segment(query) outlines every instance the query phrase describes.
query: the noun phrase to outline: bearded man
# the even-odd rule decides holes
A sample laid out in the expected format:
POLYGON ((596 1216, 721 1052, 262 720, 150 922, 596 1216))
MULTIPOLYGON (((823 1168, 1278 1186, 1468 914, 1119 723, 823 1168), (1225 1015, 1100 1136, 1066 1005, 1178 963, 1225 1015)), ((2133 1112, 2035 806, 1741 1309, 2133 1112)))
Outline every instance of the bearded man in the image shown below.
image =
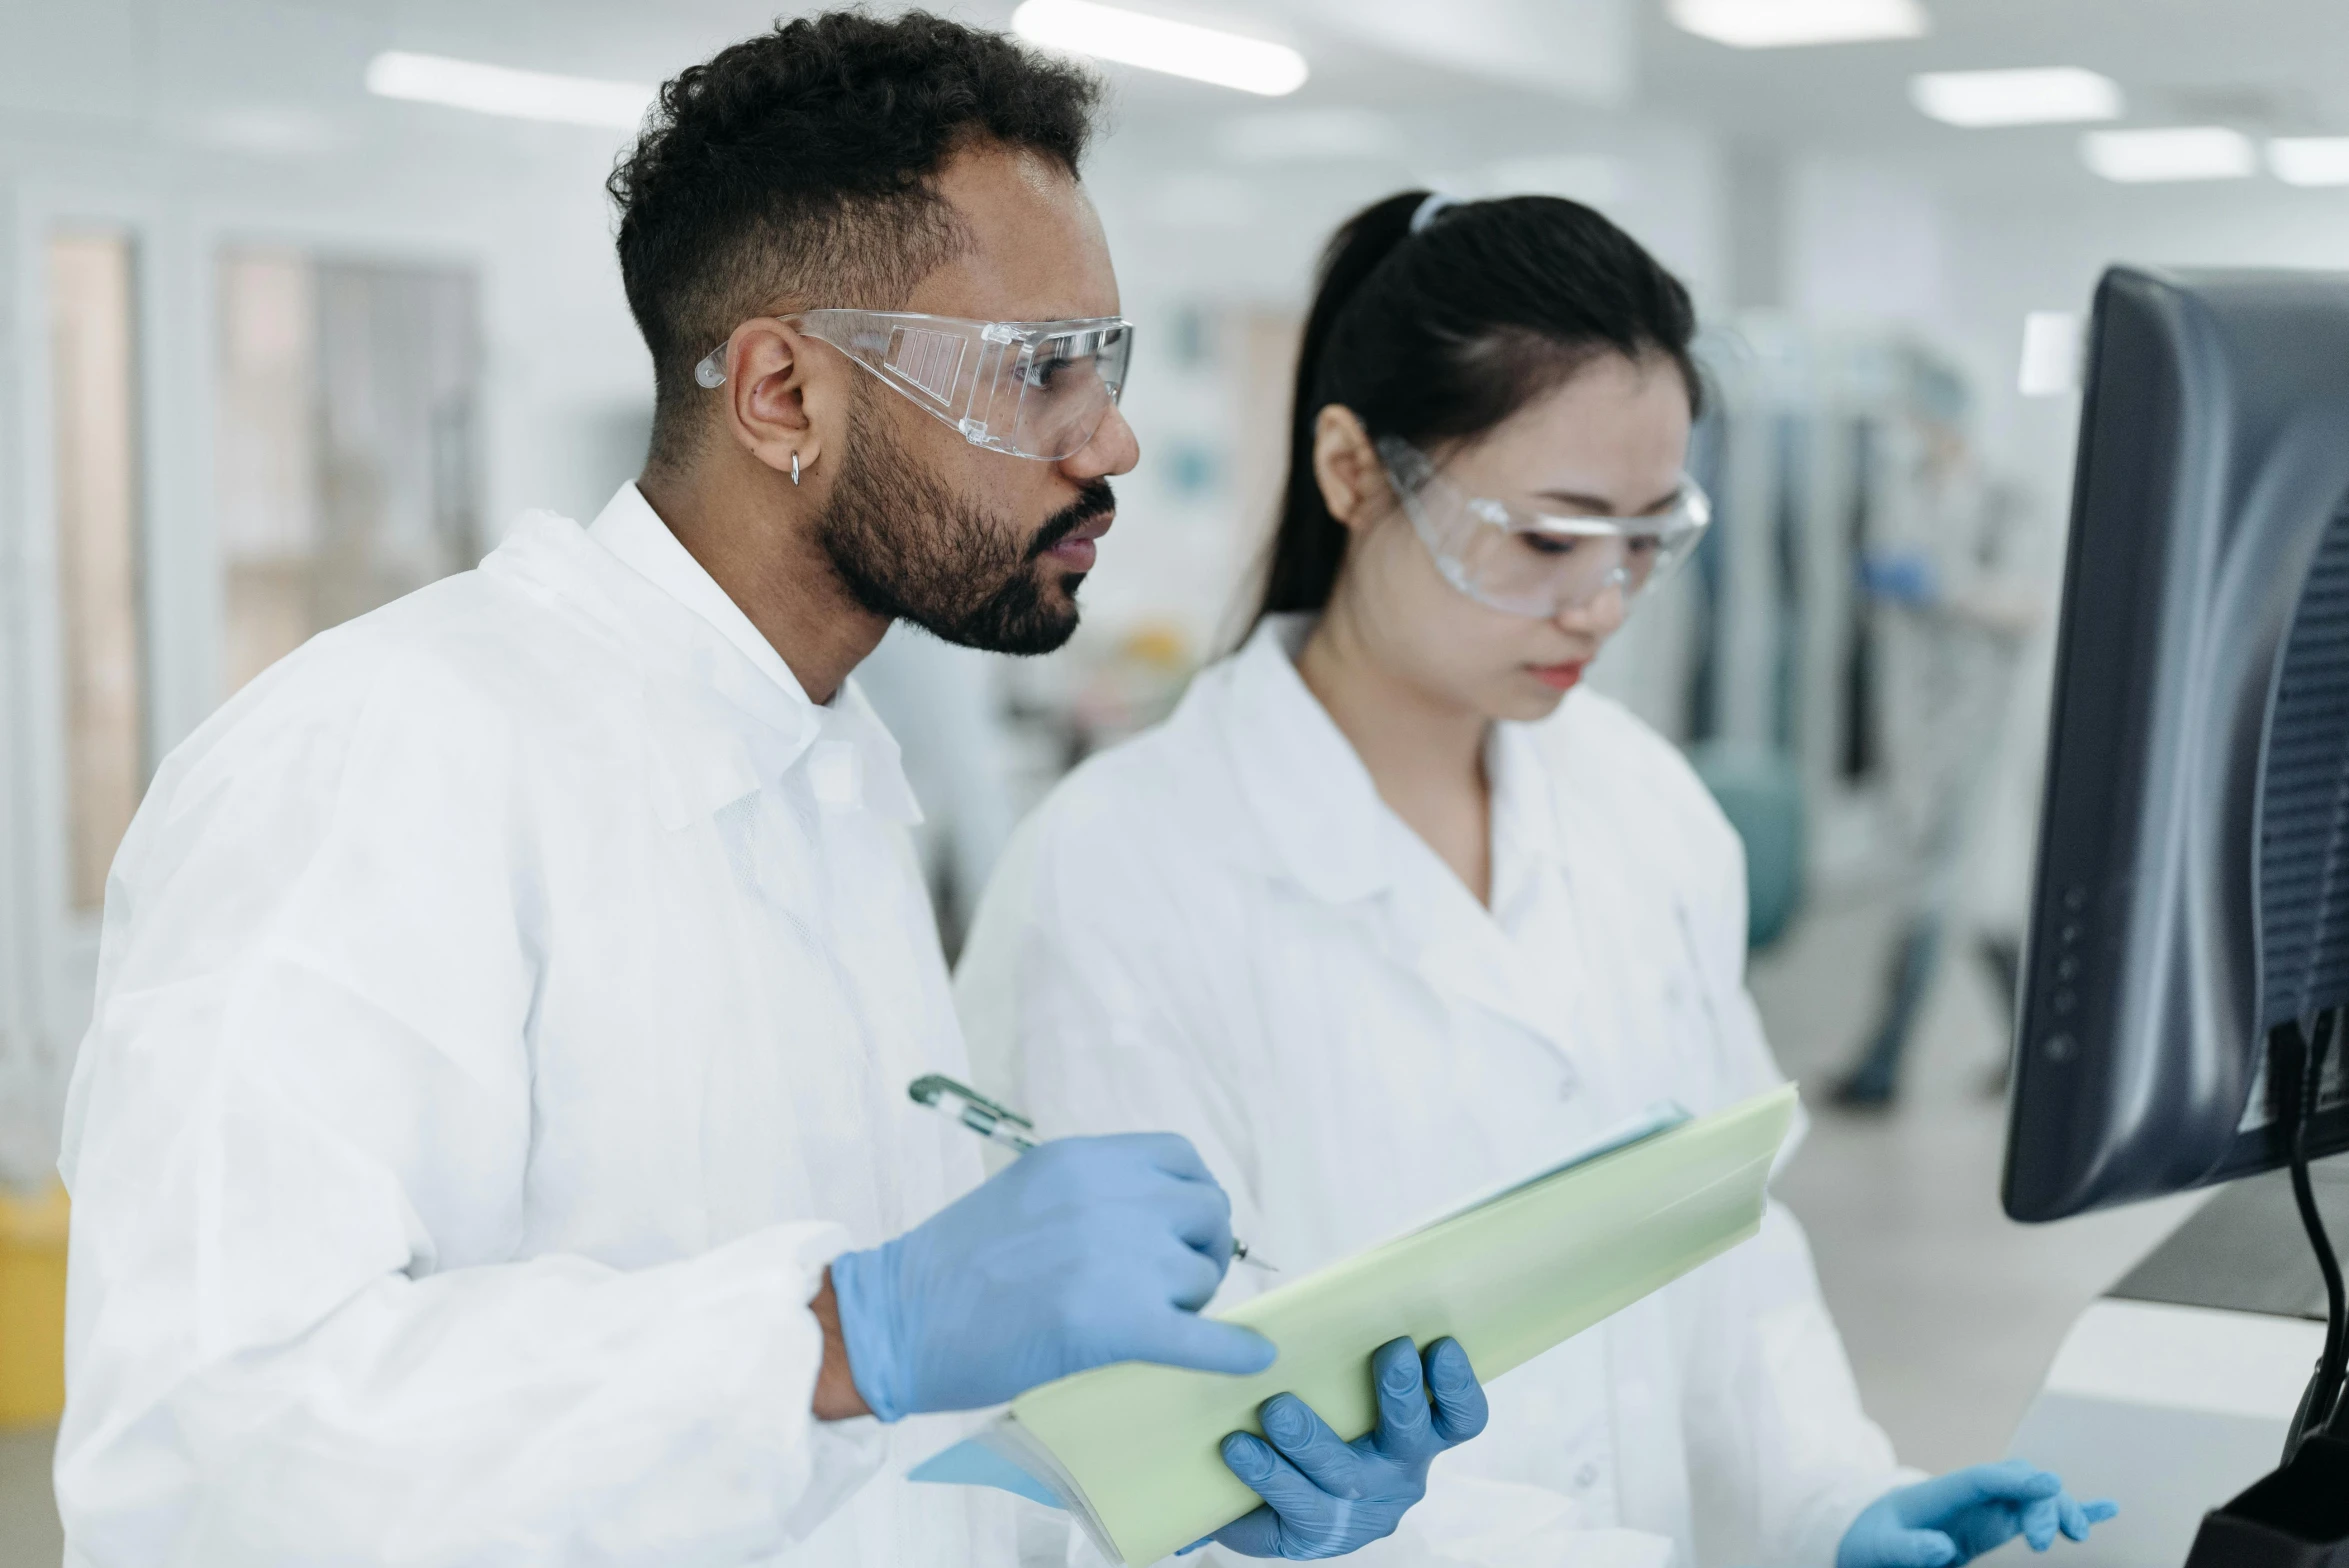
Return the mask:
MULTIPOLYGON (((909 1080, 965 1069, 942 961, 904 827, 917 814, 891 741, 848 677, 898 618, 971 646, 1034 653, 1062 643, 1137 442, 1117 409, 1131 341, 1099 222, 1076 174, 1099 89, 1084 72, 934 16, 797 19, 679 75, 613 180, 621 271, 658 383, 650 461, 589 526, 535 514, 479 566, 315 639, 244 690, 165 761, 121 849, 108 890, 96 1012, 76 1069, 61 1167, 73 1196, 67 1402, 56 1471, 71 1568, 169 1563, 1006 1565, 1018 1554, 1017 1502, 1000 1493, 907 1483, 905 1469, 955 1436, 952 1417, 1077 1370, 1126 1359, 1253 1373, 1275 1353, 1259 1335, 1199 1315, 1232 1257, 1228 1201, 1183 1139, 1151 1134, 1053 1141, 983 1183, 973 1138, 908 1102, 909 1080)), ((1369 1538, 1349 1498, 1389 1482, 1323 1428, 1301 1445, 1272 1536, 1337 1553, 1369 1538)))

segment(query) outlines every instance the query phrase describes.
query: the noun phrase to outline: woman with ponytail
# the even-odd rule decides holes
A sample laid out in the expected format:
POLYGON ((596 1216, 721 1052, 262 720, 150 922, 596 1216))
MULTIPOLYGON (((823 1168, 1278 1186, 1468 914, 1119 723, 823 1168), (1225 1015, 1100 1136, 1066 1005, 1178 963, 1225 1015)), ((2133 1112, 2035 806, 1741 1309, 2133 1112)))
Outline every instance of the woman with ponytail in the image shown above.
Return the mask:
MULTIPOLYGON (((956 983, 980 1080, 1059 1133, 1169 1128, 1188 1135, 1233 1199, 1233 1229, 1294 1276, 1378 1240, 1399 1221, 1521 1171, 1663 1099, 1702 1115, 1783 1081, 1744 985, 1746 903, 1740 842, 1675 750, 1579 680, 1647 588, 1687 554, 1706 523, 1706 501, 1682 469, 1701 394, 1686 290, 1629 237, 1586 206, 1537 196, 1461 204, 1413 191, 1372 205, 1339 230, 1325 257, 1298 364, 1288 480, 1250 640, 1200 676, 1168 722, 1078 769, 1023 828, 982 905, 956 983)), ((1489 1428, 1435 1468, 1422 1501, 1364 1563, 1946 1568, 2021 1534, 2041 1549, 2103 1517, 2027 1464, 1984 1465, 1929 1481, 1902 1469, 1860 1403, 1797 1222, 1773 1203, 1758 1237, 1491 1385, 1489 1428)), ((1206 1549, 1311 1556, 1310 1543, 1266 1542, 1261 1512, 1206 1549)), ((1227 1275, 1219 1302, 1264 1288, 1269 1277, 1245 1268, 1227 1275)))

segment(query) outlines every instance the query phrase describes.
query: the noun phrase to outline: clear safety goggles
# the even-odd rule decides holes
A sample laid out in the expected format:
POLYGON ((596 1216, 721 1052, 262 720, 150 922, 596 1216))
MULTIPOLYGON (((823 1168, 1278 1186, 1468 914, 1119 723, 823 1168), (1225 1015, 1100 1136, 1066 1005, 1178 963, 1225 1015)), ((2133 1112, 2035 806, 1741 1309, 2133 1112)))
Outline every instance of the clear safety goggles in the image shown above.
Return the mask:
POLYGON ((1711 503, 1694 479, 1684 475, 1672 504, 1662 512, 1633 518, 1548 514, 1468 494, 1446 478, 1422 452, 1398 438, 1380 439, 1377 448, 1398 500, 1447 581, 1476 601, 1508 613, 1547 618, 1592 604, 1610 588, 1619 589, 1627 603, 1686 559, 1710 522, 1711 503))
MULTIPOLYGON (((975 445, 1011 455, 1057 462, 1086 447, 1121 394, 1131 353, 1133 325, 1120 317, 1042 322, 985 322, 917 313, 819 309, 778 318, 804 334, 832 345, 975 445)), ((726 382, 726 343, 697 363, 694 379, 712 390, 726 382)))

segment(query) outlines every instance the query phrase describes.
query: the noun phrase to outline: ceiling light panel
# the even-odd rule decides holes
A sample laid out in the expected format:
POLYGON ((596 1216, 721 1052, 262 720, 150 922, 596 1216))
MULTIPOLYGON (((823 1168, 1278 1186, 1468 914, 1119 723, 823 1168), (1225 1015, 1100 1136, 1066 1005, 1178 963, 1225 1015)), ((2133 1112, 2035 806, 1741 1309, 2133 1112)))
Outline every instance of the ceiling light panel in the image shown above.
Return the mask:
POLYGON ((1737 48, 1769 48, 1922 37, 1929 29, 1929 19, 1919 0, 1667 0, 1668 15, 1682 30, 1737 48))
POLYGON ((376 96, 437 104, 505 117, 636 130, 656 93, 648 85, 541 73, 440 56, 392 51, 375 55, 365 71, 365 88, 376 96))
POLYGON ((1958 127, 1977 128, 2102 121, 2120 118, 2125 108, 2119 85, 2099 73, 2075 67, 1922 73, 1910 79, 1910 101, 1926 116, 1958 127))
POLYGON ((1025 0, 1012 15, 1013 31, 1039 45, 1268 96, 1281 96, 1296 91, 1308 79, 1308 64, 1298 51, 1271 41, 1083 0, 1025 0))
POLYGON ((2307 187, 2349 185, 2349 137, 2305 137, 2272 139, 2267 146, 2269 165, 2277 178, 2289 184, 2307 187))
POLYGON ((2082 159, 2092 171, 2107 179, 2124 183, 2157 183, 2242 178, 2256 173, 2258 158, 2251 140, 2238 131, 2223 127, 2177 127, 2089 132, 2081 140, 2082 159))

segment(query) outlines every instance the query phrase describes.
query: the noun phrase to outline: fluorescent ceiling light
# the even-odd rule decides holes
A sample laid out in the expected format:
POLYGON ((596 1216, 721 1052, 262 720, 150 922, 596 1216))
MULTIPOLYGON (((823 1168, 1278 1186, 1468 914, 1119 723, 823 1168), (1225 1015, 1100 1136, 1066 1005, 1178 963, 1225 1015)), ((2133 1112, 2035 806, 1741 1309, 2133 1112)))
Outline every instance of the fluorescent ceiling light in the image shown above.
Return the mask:
POLYGON ((1220 127, 1216 138, 1223 155, 1236 162, 1256 164, 1388 157, 1400 152, 1401 137, 1393 120, 1364 108, 1275 109, 1233 117, 1220 127))
POLYGON ((1012 27, 1023 37, 1044 46, 1268 96, 1283 96, 1300 88, 1308 77, 1307 62, 1295 49, 1265 40, 1083 0, 1025 0, 1012 15, 1012 27))
POLYGON ((367 91, 382 97, 430 103, 514 118, 636 130, 656 93, 652 87, 630 83, 541 73, 440 56, 391 51, 373 57, 365 73, 367 91))
POLYGON ((2099 73, 2072 67, 1922 73, 1910 79, 1910 98, 1919 111, 1943 123, 1972 128, 2110 120, 2120 118, 2124 104, 2118 84, 2099 73))
POLYGON ((2033 311, 2025 316, 2018 376, 2018 391, 2025 397, 2052 397, 2074 392, 2080 388, 2084 344, 2083 321, 2077 313, 2066 311, 2033 311))
POLYGON ((2089 169, 2107 179, 2129 184, 2241 178, 2255 173, 2258 161, 2255 147, 2244 134, 2226 127, 2180 127, 2089 132, 2081 140, 2081 153, 2089 169))
POLYGON ((1668 13, 1675 24, 1693 34, 1738 48, 1766 48, 1919 37, 1929 30, 1929 19, 1918 0, 1668 0, 1668 13))
POLYGON ((2349 185, 2349 137, 2319 137, 2315 138, 2279 138, 2269 141, 2267 149, 2270 168, 2279 179, 2296 186, 2320 186, 2349 185))

